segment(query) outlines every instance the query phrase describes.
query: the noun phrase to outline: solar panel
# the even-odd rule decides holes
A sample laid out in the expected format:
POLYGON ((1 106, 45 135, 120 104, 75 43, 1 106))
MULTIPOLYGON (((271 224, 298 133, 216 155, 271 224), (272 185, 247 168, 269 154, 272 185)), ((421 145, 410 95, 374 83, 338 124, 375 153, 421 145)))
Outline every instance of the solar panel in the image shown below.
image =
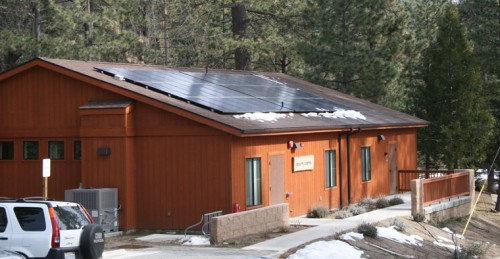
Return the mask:
POLYGON ((121 77, 130 82, 164 94, 216 112, 230 114, 238 114, 250 112, 307 112, 330 111, 340 108, 346 108, 340 104, 305 91, 291 87, 274 79, 258 75, 244 75, 209 73, 185 72, 166 70, 149 70, 114 68, 97 68, 97 70, 112 76, 121 77))

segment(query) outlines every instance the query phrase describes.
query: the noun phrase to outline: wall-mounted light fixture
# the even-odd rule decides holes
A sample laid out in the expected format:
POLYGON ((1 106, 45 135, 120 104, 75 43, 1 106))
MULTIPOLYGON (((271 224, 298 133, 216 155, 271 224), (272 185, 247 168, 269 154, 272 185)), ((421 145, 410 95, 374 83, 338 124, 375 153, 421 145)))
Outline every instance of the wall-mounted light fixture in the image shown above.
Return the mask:
POLYGON ((378 142, 383 141, 386 139, 384 135, 383 134, 379 134, 377 137, 378 142))
POLYGON ((289 141, 288 142, 288 148, 294 149, 296 148, 300 148, 304 146, 302 143, 295 142, 291 140, 289 141))

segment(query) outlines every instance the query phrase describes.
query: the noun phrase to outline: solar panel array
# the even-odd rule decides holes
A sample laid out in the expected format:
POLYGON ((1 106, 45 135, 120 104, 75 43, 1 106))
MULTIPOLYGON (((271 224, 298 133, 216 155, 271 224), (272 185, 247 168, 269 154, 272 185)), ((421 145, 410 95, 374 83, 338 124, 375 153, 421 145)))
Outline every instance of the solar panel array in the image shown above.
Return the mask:
POLYGON ((228 114, 237 114, 257 112, 307 112, 330 111, 340 108, 345 108, 340 104, 305 91, 288 86, 280 82, 264 76, 252 75, 191 72, 113 68, 97 68, 97 70, 111 76, 120 77, 127 81, 164 94, 219 113, 228 114))

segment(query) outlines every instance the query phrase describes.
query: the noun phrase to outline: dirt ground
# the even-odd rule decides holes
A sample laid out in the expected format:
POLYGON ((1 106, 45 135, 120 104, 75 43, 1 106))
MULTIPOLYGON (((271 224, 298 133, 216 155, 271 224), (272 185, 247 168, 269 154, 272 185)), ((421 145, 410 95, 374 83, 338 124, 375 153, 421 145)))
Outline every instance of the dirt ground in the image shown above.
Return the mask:
MULTIPOLYGON (((457 234, 462 234, 468 218, 455 218, 433 225, 421 222, 416 222, 408 217, 401 217, 399 218, 386 220, 378 223, 377 226, 386 227, 393 225, 395 220, 402 222, 404 229, 401 233, 408 235, 417 235, 423 239, 422 246, 416 246, 400 243, 381 237, 374 238, 366 237, 364 239, 351 241, 343 241, 364 251, 363 257, 370 258, 454 258, 454 248, 452 235, 442 229, 446 227, 457 234), (443 241, 443 238, 449 240, 449 242, 443 241), (444 246, 439 246, 434 243, 439 243, 444 246)), ((485 253, 477 258, 500 258, 500 213, 496 213, 491 210, 496 206, 494 202, 489 194, 483 194, 479 202, 468 226, 463 239, 458 238, 458 244, 467 251, 481 251, 485 253)), ((306 244, 289 251, 279 258, 284 258, 302 248, 308 244, 306 244)), ((331 236, 321 240, 332 240, 339 239, 340 234, 335 236, 331 236)))
MULTIPOLYGON (((364 239, 345 242, 364 251, 363 257, 370 258, 453 258, 454 252, 451 234, 441 229, 446 227, 455 233, 462 234, 468 218, 455 218, 433 225, 421 222, 416 222, 408 217, 401 217, 396 220, 403 223, 404 229, 401 233, 408 235, 417 235, 423 239, 422 246, 416 246, 403 244, 380 237, 375 238, 365 237, 364 239), (447 246, 439 246, 434 243, 440 243, 447 246), (449 240, 449 242, 443 241, 443 238, 449 240)), ((500 258, 500 213, 493 212, 495 203, 489 194, 483 194, 478 204, 465 233, 465 238, 458 239, 459 245, 469 251, 484 251, 483 255, 476 258, 500 258)), ((137 241, 135 238, 153 233, 146 231, 106 239, 106 250, 119 249, 134 249, 180 245, 180 241, 150 242, 137 241)), ((260 242, 286 234, 304 229, 305 227, 292 226, 286 229, 281 229, 265 234, 248 236, 242 239, 220 245, 217 247, 239 248, 260 242)), ((393 225, 395 219, 378 222, 377 226, 386 227, 393 225)), ((284 253, 280 258, 284 258, 307 245, 307 243, 284 253)), ((335 235, 320 240, 333 240, 338 239, 340 235, 335 235)))

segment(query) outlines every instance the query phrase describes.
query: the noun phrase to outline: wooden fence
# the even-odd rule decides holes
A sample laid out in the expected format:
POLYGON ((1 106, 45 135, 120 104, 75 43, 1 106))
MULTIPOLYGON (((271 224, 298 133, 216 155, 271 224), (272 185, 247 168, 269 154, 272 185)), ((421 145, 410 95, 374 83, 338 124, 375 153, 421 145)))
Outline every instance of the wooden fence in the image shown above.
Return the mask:
POLYGON ((404 192, 411 191, 411 181, 415 179, 427 179, 439 177, 456 173, 456 171, 450 170, 398 170, 398 177, 397 188, 398 192, 404 192))
POLYGON ((461 217, 467 215, 471 212, 475 193, 474 186, 474 171, 471 169, 466 169, 462 170, 456 170, 454 173, 432 178, 430 175, 428 179, 422 178, 411 180, 412 216, 423 215, 429 220, 436 222, 452 217, 461 217))
POLYGON ((459 196, 465 196, 470 194, 470 186, 469 172, 459 172, 435 178, 431 178, 423 180, 423 200, 424 206, 433 203, 459 196))

